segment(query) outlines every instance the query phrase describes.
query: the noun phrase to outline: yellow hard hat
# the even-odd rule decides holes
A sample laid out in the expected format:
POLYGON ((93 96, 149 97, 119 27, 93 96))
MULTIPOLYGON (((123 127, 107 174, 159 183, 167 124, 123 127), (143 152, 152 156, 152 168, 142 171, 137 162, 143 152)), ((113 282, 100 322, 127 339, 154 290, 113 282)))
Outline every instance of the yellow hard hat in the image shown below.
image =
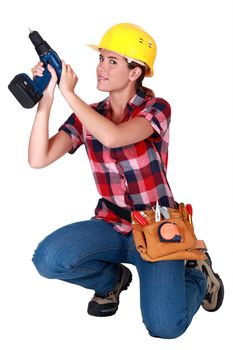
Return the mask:
POLYGON ((105 33, 100 42, 99 45, 87 45, 96 50, 104 49, 115 52, 125 57, 130 61, 134 61, 140 64, 146 65, 147 69, 146 70, 145 76, 150 77, 154 74, 153 66, 157 51, 156 44, 153 38, 146 32, 143 29, 136 25, 128 23, 120 23, 112 27, 105 33))

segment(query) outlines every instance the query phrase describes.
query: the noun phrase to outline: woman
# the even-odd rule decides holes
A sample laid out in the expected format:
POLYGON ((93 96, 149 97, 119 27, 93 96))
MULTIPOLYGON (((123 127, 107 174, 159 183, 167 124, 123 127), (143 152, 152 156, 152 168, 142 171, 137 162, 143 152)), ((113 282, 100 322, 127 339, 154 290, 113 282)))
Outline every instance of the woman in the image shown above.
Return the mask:
MULTIPOLYGON (((74 91, 78 79, 72 68, 63 62, 59 90, 71 108, 73 113, 60 128, 58 133, 49 140, 48 135, 48 123, 57 80, 54 69, 49 65, 52 78, 39 104, 31 134, 29 146, 29 162, 32 167, 39 168, 47 166, 68 152, 73 153, 84 143, 98 190, 101 196, 95 211, 95 217, 90 220, 74 223, 59 229, 45 238, 39 245, 33 257, 33 261, 39 273, 45 277, 58 279, 95 290, 94 296, 88 305, 88 314, 95 316, 111 316, 118 310, 120 293, 128 287, 132 279, 131 271, 121 263, 127 263, 136 265, 140 281, 140 296, 143 321, 151 336, 166 338, 176 338, 184 332, 201 304, 207 311, 215 311, 221 306, 223 295, 223 285, 218 275, 213 272, 209 257, 205 262, 195 261, 164 261, 152 263, 143 260, 136 250, 132 237, 129 211, 151 208, 158 202, 163 206, 174 208, 176 204, 166 177, 169 134, 170 106, 164 99, 154 97, 152 91, 141 86, 144 76, 151 77, 156 53, 156 45, 152 37, 137 25, 122 23, 112 27, 105 33, 98 46, 90 46, 99 51, 99 63, 97 67, 97 88, 101 91, 109 92, 108 98, 89 107, 74 91)), ((44 68, 40 62, 32 70, 34 76, 42 76, 44 68)))

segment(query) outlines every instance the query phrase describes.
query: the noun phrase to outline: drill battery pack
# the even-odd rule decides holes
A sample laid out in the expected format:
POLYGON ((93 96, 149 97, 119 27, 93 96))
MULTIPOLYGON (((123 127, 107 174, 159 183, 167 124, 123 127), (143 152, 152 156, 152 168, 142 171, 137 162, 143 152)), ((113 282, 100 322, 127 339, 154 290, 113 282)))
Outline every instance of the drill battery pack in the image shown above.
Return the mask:
POLYGON ((34 85, 33 85, 32 81, 26 74, 22 73, 17 75, 12 79, 12 80, 8 86, 8 87, 11 92, 22 106, 25 108, 31 108, 35 106, 39 101, 42 98, 43 94, 36 90, 34 85))

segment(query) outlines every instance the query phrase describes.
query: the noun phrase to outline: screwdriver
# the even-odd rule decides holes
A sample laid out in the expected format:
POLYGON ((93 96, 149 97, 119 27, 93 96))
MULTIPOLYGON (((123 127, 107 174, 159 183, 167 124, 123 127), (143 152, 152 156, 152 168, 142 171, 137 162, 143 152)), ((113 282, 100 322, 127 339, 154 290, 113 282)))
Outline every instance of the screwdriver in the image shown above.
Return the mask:
POLYGON ((133 211, 133 216, 136 221, 143 226, 149 225, 148 224, 148 222, 146 218, 145 219, 146 214, 142 211, 138 212, 140 211, 135 211, 134 213, 133 211))
POLYGON ((191 205, 192 204, 186 204, 187 217, 189 222, 190 222, 191 225, 192 223, 193 209, 191 205))

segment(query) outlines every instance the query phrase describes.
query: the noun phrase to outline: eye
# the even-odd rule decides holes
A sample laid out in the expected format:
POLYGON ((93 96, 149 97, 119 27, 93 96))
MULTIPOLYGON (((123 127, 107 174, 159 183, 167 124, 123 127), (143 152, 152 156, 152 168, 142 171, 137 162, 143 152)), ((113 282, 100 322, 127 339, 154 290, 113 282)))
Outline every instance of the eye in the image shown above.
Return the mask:
POLYGON ((110 64, 117 64, 117 61, 113 59, 111 59, 109 60, 110 64))
POLYGON ((104 60, 103 56, 100 55, 99 58, 99 62, 103 62, 104 60))

